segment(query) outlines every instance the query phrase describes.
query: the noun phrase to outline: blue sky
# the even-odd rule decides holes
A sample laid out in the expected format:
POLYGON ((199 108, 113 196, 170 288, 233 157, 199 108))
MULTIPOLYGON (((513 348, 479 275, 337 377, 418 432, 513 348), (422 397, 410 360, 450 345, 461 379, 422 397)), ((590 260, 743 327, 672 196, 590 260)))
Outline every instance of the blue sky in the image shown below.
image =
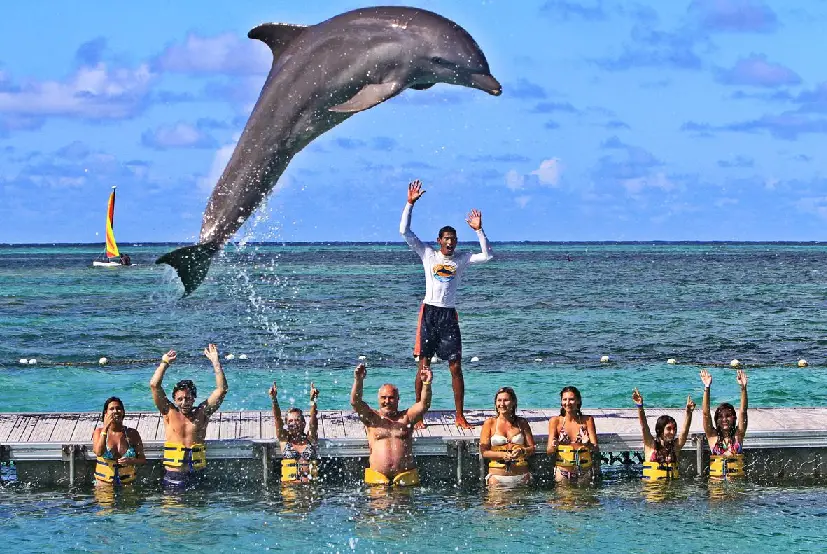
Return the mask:
MULTIPOLYGON (((824 240, 827 215, 826 161, 817 154, 827 132, 827 68, 818 49, 827 20, 827 3, 816 1, 709 0, 640 2, 599 0, 498 1, 406 1, 459 22, 478 41, 504 91, 499 98, 471 89, 440 85, 426 91, 409 91, 334 128, 296 156, 264 209, 239 232, 239 239, 305 241, 342 240, 399 240, 398 223, 408 181, 420 177, 428 191, 415 210, 413 229, 429 239, 442 224, 455 224, 466 241, 475 238, 462 219, 470 208, 482 209, 486 231, 492 240, 824 240)), ((246 38, 247 30, 267 20, 311 25, 366 4, 342 0, 319 2, 201 1, 197 2, 83 3, 26 2, 5 6, 0 47, 0 242, 103 242, 105 202, 111 185, 119 185, 115 232, 119 242, 192 241, 198 236, 203 208, 260 91, 272 58, 266 46, 246 38)))

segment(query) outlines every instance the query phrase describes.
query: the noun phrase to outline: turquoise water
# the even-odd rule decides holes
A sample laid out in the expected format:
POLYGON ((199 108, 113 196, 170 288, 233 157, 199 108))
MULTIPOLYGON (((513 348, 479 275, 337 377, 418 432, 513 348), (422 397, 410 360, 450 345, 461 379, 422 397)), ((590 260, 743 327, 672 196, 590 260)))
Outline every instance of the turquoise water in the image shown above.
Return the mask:
MULTIPOLYGON (((368 361, 367 395, 386 380, 400 384, 403 404, 412 401, 413 362, 410 355, 417 310, 424 286, 418 259, 403 244, 363 245, 251 245, 230 251, 216 263, 205 286, 185 300, 169 269, 151 264, 169 245, 123 246, 139 266, 112 270, 87 267, 100 250, 97 246, 0 246, 0 411, 98 411, 106 397, 117 393, 130 411, 153 409, 147 383, 162 352, 174 347, 180 354, 167 379, 193 378, 204 397, 212 385, 212 371, 200 351, 210 341, 237 358, 224 361, 230 388, 225 409, 268 409, 267 387, 276 378, 284 403, 304 406, 311 379, 321 390, 321 409, 346 409, 354 364, 361 355, 368 361), (36 358, 34 366, 18 364, 19 358, 36 358), (112 361, 104 368, 96 363, 103 355, 112 361)), ((713 366, 713 403, 738 398, 729 360, 739 358, 750 371, 750 406, 825 406, 823 309, 826 244, 495 244, 495 261, 469 269, 459 298, 466 374, 466 407, 489 407, 498 386, 515 386, 522 407, 552 407, 562 386, 573 383, 583 391, 585 407, 630 407, 630 389, 640 387, 649 406, 682 406, 688 392, 700 400, 699 368, 713 366), (811 362, 808 368, 793 367, 800 357, 811 362)), ((824 539, 825 489, 792 481, 771 487, 750 483, 721 494, 701 482, 684 482, 659 502, 634 478, 618 474, 592 491, 534 490, 501 500, 475 487, 416 490, 410 495, 368 499, 367 491, 334 486, 309 499, 284 499, 279 491, 207 490, 185 497, 186 509, 153 489, 143 489, 108 506, 87 489, 28 490, 16 483, 0 490, 0 536, 14 551, 147 551, 197 544, 206 550, 407 551, 429 548, 438 551, 654 551, 695 550, 750 551, 762 545, 815 551, 824 539)), ((439 365, 434 378, 434 408, 452 408, 448 369, 439 365)))

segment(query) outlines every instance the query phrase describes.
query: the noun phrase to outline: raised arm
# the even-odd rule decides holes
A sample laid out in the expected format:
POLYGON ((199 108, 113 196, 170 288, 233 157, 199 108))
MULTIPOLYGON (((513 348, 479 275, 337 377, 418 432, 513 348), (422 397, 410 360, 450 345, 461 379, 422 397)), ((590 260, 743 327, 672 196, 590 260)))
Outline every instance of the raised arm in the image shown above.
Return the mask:
POLYGON ((162 360, 153 375, 150 381, 150 386, 154 402, 161 414, 166 415, 169 410, 172 406, 172 404, 167 397, 163 388, 162 383, 165 372, 169 367, 172 362, 176 360, 177 356, 175 350, 171 350, 162 356, 162 360))
POLYGON ((205 402, 205 413, 208 417, 218 410, 226 395, 228 390, 228 386, 224 372, 219 360, 219 353, 215 344, 209 344, 204 351, 205 356, 211 361, 216 377, 216 389, 210 395, 205 402))
POLYGON ((104 416, 103 427, 94 429, 92 440, 93 444, 93 450, 96 456, 101 456, 105 453, 107 446, 107 434, 111 425, 112 419, 111 413, 107 412, 104 416))
POLYGON ((415 180, 409 184, 407 202, 405 208, 403 209, 402 216, 400 223, 400 234, 404 237, 407 244, 421 257, 422 257, 428 247, 414 234, 410 227, 413 206, 418 199, 425 193, 419 180, 415 180))
POLYGON ((308 430, 308 440, 315 443, 318 437, 318 422, 317 403, 317 399, 319 392, 311 381, 310 388, 310 408, 308 430))
POLYGON ((432 396, 432 371, 429 367, 425 367, 420 372, 420 376, 423 387, 420 401, 411 406, 407 411, 408 420, 410 424, 415 424, 422 420, 425 414, 430 407, 432 396))
POLYGON ((275 380, 268 393, 271 398, 272 404, 272 411, 274 419, 274 426, 277 439, 281 442, 287 441, 287 434, 285 429, 279 404, 277 398, 277 385, 275 380))
POLYGON ((747 384, 748 380, 745 372, 741 369, 737 370, 736 378, 741 389, 740 408, 740 412, 738 432, 742 442, 747 430, 748 420, 748 403, 747 384))
POLYGON ((684 446, 688 437, 691 425, 694 410, 696 406, 690 394, 688 396, 685 411, 686 411, 682 430, 677 440, 676 448, 679 452, 684 446))
POLYGON ((643 438, 644 446, 648 448, 654 448, 654 440, 645 414, 643 397, 636 387, 632 394, 632 401, 636 404, 639 421, 641 427, 643 438))
POLYGON ((699 374, 704 385, 704 391, 702 403, 703 427, 706 435, 708 439, 713 439, 717 437, 717 433, 716 433, 710 412, 710 392, 712 380, 711 374, 704 368, 699 374))
POLYGON ((482 215, 480 211, 476 209, 472 209, 466 217, 466 221, 471 228, 476 232, 482 252, 473 254, 470 258, 469 263, 480 263, 490 261, 493 257, 493 252, 487 240, 487 238, 482 228, 482 215))
POLYGON ((354 381, 351 392, 351 406, 362 421, 367 426, 375 426, 381 419, 379 415, 364 402, 363 397, 363 384, 366 373, 366 366, 360 363, 356 368, 354 372, 354 381))

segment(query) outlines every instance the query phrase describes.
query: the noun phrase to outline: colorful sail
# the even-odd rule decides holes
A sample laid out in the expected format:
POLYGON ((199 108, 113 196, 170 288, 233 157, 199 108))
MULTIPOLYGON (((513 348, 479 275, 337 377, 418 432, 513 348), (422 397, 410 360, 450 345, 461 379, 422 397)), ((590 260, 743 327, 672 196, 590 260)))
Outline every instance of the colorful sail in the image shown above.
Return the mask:
POLYGON ((115 188, 113 185, 111 194, 109 198, 106 223, 106 257, 109 258, 119 257, 120 256, 117 244, 115 240, 113 228, 114 224, 115 188))

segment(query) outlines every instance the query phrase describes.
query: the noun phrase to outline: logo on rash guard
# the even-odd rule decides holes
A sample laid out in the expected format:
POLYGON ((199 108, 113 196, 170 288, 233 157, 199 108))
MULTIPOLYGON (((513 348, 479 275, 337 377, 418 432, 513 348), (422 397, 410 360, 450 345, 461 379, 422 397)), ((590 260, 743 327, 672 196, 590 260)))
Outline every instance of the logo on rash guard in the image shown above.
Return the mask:
POLYGON ((433 275, 436 280, 443 282, 448 282, 452 280, 455 276, 456 272, 456 265, 441 264, 437 264, 433 266, 433 275))

